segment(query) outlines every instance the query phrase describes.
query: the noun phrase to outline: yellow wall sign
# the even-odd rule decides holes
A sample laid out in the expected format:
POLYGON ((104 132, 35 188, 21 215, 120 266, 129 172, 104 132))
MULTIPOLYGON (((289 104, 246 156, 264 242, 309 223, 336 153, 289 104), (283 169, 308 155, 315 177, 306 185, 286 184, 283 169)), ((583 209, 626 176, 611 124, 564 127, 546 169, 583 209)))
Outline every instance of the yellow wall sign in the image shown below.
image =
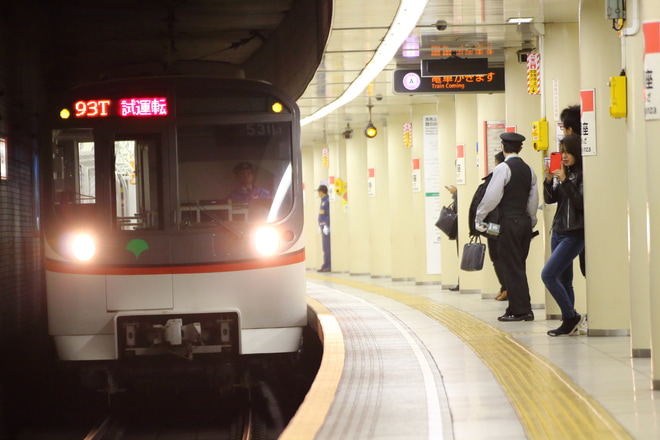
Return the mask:
POLYGON ((540 88, 541 84, 540 71, 540 54, 533 52, 528 55, 527 60, 527 88, 528 94, 537 95, 541 93, 540 88))
POLYGON ((403 144, 404 148, 412 148, 412 123, 410 122, 405 122, 403 125, 403 144))

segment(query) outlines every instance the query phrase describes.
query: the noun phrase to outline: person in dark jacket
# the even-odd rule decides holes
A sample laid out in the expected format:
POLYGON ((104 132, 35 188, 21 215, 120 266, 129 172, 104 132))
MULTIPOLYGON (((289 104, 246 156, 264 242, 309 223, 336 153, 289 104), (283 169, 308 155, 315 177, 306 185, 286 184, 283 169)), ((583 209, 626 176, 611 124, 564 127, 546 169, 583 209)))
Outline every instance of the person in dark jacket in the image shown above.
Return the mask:
MULTIPOLYGON (((560 118, 562 125, 563 135, 574 134, 581 135, 581 110, 580 105, 571 105, 562 110, 560 114, 560 118)), ((586 276, 586 260, 585 249, 580 254, 579 263, 580 261, 580 268, 583 276, 586 276)))
POLYGON ((552 173, 545 167, 544 200, 546 204, 557 203, 557 209, 553 220, 551 244, 551 254, 542 271, 542 280, 562 311, 562 323, 560 327, 546 333, 551 336, 571 335, 577 334, 584 317, 574 309, 573 270, 573 260, 580 255, 585 246, 584 231, 583 187, 581 141, 579 134, 569 134, 560 141, 560 150, 562 154, 562 167, 552 173))
MULTIPOLYGON (((478 206, 481 201, 491 179, 494 173, 490 172, 486 177, 482 178, 482 182, 476 190, 470 205, 468 215, 469 235, 472 236, 482 235, 486 237, 489 256, 493 264, 494 268, 500 287, 499 294, 494 298, 499 301, 504 301, 508 299, 507 291, 505 286, 504 269, 499 255, 498 238, 484 232, 477 231, 475 224, 476 211, 478 206)), ((489 223, 499 223, 498 213, 497 208, 492 211, 484 218, 484 222, 489 223)), ((504 155, 501 151, 494 155, 495 167, 501 163, 504 162, 504 155)))

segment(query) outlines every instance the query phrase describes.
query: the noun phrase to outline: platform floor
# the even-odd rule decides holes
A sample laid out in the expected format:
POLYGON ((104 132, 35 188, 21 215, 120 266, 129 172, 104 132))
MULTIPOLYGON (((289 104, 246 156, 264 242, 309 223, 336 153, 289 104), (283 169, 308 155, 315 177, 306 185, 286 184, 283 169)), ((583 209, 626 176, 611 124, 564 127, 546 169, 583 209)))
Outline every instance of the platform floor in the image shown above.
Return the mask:
POLYGON ((308 277, 308 297, 324 338, 324 356, 320 372, 304 403, 281 438, 312 439, 394 439, 660 439, 660 393, 651 390, 651 361, 647 358, 631 358, 629 337, 591 337, 585 335, 553 338, 546 335, 547 330, 558 327, 560 321, 546 320, 540 310, 533 322, 500 323, 496 318, 504 312, 507 303, 483 298, 481 294, 452 292, 435 285, 426 285, 344 274, 318 274, 309 272, 308 277))

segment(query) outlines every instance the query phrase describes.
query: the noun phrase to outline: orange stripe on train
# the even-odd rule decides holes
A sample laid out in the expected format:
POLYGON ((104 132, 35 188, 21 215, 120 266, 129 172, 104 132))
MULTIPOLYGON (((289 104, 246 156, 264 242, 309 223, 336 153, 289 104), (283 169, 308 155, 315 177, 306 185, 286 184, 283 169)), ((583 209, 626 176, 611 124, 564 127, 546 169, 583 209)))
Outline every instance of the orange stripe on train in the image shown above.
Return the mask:
POLYGON ((85 263, 76 263, 64 262, 52 259, 46 259, 46 270, 51 272, 90 275, 145 275, 168 274, 191 274, 204 273, 231 272, 285 266, 302 262, 306 259, 304 249, 294 253, 275 257, 235 262, 200 264, 148 266, 102 266, 85 263))

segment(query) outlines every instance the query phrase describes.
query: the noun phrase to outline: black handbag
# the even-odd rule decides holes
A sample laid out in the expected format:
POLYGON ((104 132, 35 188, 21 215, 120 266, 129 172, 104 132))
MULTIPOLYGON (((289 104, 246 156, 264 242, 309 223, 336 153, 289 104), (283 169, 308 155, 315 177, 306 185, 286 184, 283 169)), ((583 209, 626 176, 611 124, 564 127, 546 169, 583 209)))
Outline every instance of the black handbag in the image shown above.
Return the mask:
POLYGON ((482 270, 484 262, 486 248, 485 244, 481 242, 481 237, 477 235, 475 236, 471 236, 470 241, 464 245, 461 263, 461 270, 468 271, 477 271, 482 270))
POLYGON ((455 210, 455 205, 453 202, 449 207, 443 206, 441 210, 440 216, 435 225, 437 227, 447 235, 450 240, 453 240, 457 238, 458 228, 458 222, 457 213, 455 210))

